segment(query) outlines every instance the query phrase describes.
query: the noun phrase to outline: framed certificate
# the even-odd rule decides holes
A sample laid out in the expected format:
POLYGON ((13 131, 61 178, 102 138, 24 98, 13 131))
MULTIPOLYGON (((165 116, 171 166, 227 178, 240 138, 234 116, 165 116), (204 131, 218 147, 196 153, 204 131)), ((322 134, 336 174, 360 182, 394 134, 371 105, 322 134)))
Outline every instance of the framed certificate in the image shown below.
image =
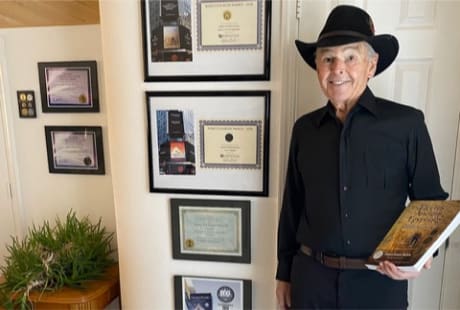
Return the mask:
POLYGON ((146 92, 148 123, 149 175, 151 192, 196 193, 203 193, 227 195, 268 196, 269 99, 270 91, 230 91, 164 92, 146 92))
POLYGON ((261 163, 262 127, 262 121, 258 121, 254 120, 250 121, 236 121, 200 120, 201 154, 201 167, 208 168, 238 168, 257 169, 261 168, 261 163))
POLYGON ((226 81, 249 80, 270 80, 270 52, 271 0, 141 0, 145 81, 226 81))
POLYGON ((49 172, 54 173, 87 174, 105 174, 104 156, 103 151, 102 131, 101 127, 85 126, 45 126, 45 131, 49 172))
POLYGON ((180 259, 250 263, 251 258, 250 247, 250 201, 230 200, 171 199, 171 222, 173 241, 173 258, 180 259))
POLYGON ((188 276, 174 275, 175 309, 179 310, 198 309, 208 310, 215 309, 224 309, 241 310, 252 309, 252 281, 245 279, 215 278, 210 277, 188 276))
POLYGON ((70 62, 39 62, 38 65, 41 99, 43 112, 99 112, 99 102, 96 61, 74 61, 70 62))

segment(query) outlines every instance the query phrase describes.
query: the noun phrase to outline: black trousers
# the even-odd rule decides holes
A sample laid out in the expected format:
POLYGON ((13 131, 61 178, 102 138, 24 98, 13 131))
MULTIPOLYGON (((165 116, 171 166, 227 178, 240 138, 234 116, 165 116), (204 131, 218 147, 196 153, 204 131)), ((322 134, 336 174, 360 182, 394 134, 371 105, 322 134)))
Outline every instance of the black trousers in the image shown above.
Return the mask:
POLYGON ((408 305, 407 296, 407 289, 408 285, 407 281, 399 281, 393 280, 375 271, 367 270, 340 270, 326 267, 317 262, 312 258, 300 252, 294 257, 291 274, 291 287, 292 309, 407 309, 408 305))

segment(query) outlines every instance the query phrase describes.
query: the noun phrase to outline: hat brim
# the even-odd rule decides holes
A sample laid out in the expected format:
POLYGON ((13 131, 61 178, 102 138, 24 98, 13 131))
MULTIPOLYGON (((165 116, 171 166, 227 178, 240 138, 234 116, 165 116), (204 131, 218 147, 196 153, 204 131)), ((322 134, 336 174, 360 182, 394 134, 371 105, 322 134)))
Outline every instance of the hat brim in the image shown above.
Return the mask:
POLYGON ((357 42, 364 41, 370 44, 379 56, 378 62, 375 75, 377 75, 382 72, 394 62, 399 50, 399 45, 398 41, 394 36, 386 34, 369 37, 368 39, 364 39, 355 37, 341 36, 333 37, 326 40, 322 40, 321 42, 308 43, 297 40, 295 42, 297 48, 302 57, 309 66, 316 70, 315 54, 317 47, 324 47, 337 46, 357 42))

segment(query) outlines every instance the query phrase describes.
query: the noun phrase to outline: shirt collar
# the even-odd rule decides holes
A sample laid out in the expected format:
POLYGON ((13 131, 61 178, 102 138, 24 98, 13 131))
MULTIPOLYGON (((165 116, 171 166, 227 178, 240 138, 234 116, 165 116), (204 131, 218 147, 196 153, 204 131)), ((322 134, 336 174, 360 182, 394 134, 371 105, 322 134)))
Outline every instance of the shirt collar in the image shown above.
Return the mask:
MULTIPOLYGON (((358 108, 363 108, 369 112, 376 117, 380 114, 379 111, 375 96, 367 86, 366 88, 353 109, 358 108)), ((319 113, 317 115, 315 122, 319 128, 327 119, 335 119, 335 110, 331 102, 328 101, 326 106, 320 109, 319 113)))

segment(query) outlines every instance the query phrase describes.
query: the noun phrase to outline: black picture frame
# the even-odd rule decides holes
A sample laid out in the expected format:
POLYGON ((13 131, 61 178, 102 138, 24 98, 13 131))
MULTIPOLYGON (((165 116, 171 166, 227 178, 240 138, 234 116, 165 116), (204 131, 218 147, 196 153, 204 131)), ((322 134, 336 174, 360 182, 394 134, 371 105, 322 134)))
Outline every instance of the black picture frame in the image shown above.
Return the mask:
POLYGON ((143 40, 144 78, 146 82, 215 81, 270 80, 271 0, 141 0, 141 7, 143 40))
POLYGON ((45 126, 45 131, 47 154, 49 173, 80 174, 96 174, 98 175, 105 174, 105 168, 103 147, 102 128, 99 126, 45 126))
POLYGON ((98 84, 97 65, 96 61, 62 61, 60 62, 39 62, 38 66, 39 80, 42 110, 45 113, 61 113, 65 112, 88 113, 94 113, 99 112, 99 97, 98 84))
POLYGON ((250 201, 246 200, 223 200, 201 199, 178 199, 174 198, 170 200, 173 254, 173 258, 178 259, 210 261, 230 262, 239 263, 251 263, 251 256, 250 201))
POLYGON ((146 96, 148 123, 149 181, 150 192, 212 194, 221 195, 268 196, 270 91, 216 91, 176 92, 162 91, 146 92, 146 96))
POLYGON ((214 277, 187 276, 182 275, 174 275, 174 293, 175 309, 179 310, 196 309, 216 309, 217 304, 228 307, 225 309, 241 309, 248 310, 252 309, 252 281, 248 279, 220 278, 214 277))

